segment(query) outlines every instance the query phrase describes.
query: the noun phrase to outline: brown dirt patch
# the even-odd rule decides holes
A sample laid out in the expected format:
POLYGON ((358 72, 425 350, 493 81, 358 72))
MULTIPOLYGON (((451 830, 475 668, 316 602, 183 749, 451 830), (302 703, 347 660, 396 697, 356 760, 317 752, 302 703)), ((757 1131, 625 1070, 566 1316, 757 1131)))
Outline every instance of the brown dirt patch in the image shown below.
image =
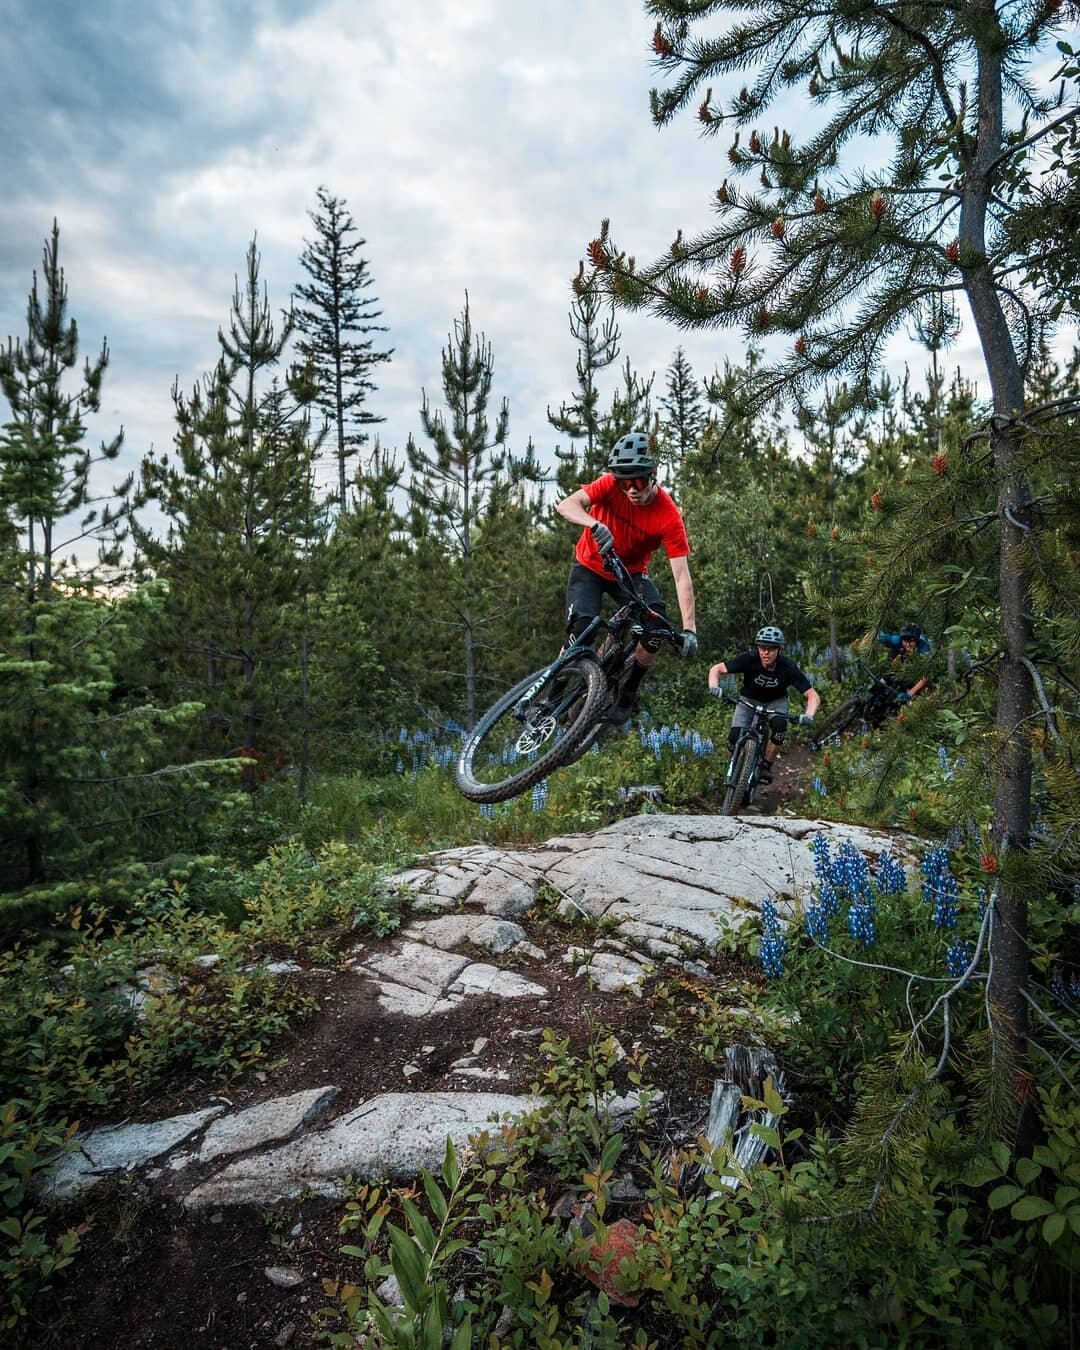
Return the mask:
MULTIPOLYGON (((341 1203, 312 1199, 282 1203, 267 1210, 245 1207, 193 1213, 139 1176, 98 1186, 80 1210, 62 1214, 61 1221, 89 1224, 80 1252, 65 1278, 33 1345, 74 1350, 237 1350, 241 1347, 313 1346, 321 1342, 312 1317, 332 1304, 322 1281, 362 1279, 359 1262, 342 1254, 341 1203), (293 1289, 276 1288, 263 1272, 274 1265, 298 1268, 304 1283, 293 1289)), ((595 1026, 612 1029, 627 1052, 637 1044, 649 1054, 648 1080, 666 1093, 662 1130, 670 1139, 686 1137, 704 1125, 713 1074, 680 1037, 664 1038, 662 1025, 672 1010, 650 983, 644 997, 591 993, 560 959, 567 945, 596 941, 596 931, 545 927, 529 935, 548 953, 543 964, 502 961, 549 989, 546 999, 471 998, 454 1011, 420 1019, 387 1014, 379 1007, 374 986, 346 968, 310 969, 295 977, 316 1000, 317 1012, 276 1047, 272 1065, 224 1086, 197 1077, 172 1084, 167 1099, 147 1103, 147 1119, 199 1107, 221 1092, 236 1110, 288 1093, 332 1083, 341 1089, 334 1115, 384 1091, 487 1090, 526 1092, 536 1080, 539 1028, 549 1028, 581 1054, 595 1026), (477 1063, 506 1071, 505 1080, 484 1082, 451 1075, 450 1066, 485 1038, 477 1063), (511 1037, 513 1030, 537 1032, 533 1037, 511 1037), (419 1072, 405 1077, 405 1065, 416 1065, 419 1072)), ((781 761, 773 784, 760 795, 759 809, 767 815, 783 808, 797 792, 810 752, 793 746, 781 761)), ((679 999, 688 1007, 717 986, 755 974, 722 959, 713 961, 710 979, 679 974, 679 999)), ((184 1185, 194 1184, 194 1170, 187 1171, 184 1185)), ((629 1088, 624 1071, 615 1086, 629 1088)))

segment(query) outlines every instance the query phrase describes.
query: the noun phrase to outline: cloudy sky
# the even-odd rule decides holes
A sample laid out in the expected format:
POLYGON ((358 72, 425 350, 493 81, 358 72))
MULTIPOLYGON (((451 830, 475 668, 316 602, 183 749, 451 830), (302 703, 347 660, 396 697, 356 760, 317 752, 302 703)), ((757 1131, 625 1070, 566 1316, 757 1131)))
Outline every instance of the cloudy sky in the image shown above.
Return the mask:
MULTIPOLYGON (((216 328, 225 321, 248 242, 256 233, 271 307, 280 311, 302 274, 298 263, 319 184, 346 201, 359 230, 394 353, 368 406, 385 417, 382 444, 400 448, 418 428, 422 387, 440 404, 439 355, 468 290, 473 320, 494 348, 496 395, 510 400, 512 446, 521 449, 530 435, 547 458, 557 439, 544 414, 573 392, 576 349, 567 329, 571 277, 602 217, 611 216, 615 237, 643 258, 665 249, 679 225, 691 232, 707 220, 709 196, 723 175, 723 144, 701 141, 692 117, 657 133, 648 116, 651 26, 638 0, 554 0, 520 5, 497 0, 138 0, 0 0, 6 40, 0 50, 0 81, 5 89, 4 190, 0 197, 0 338, 22 335, 28 286, 54 215, 61 227, 61 253, 86 355, 107 335, 112 354, 99 435, 125 427, 127 463, 172 444, 171 384, 188 388, 216 361, 216 328)), ((623 354, 660 389, 675 347, 681 342, 698 376, 743 353, 738 334, 686 335, 639 316, 619 316, 623 354)), ((974 338, 966 333, 950 359, 975 368, 974 338)), ((890 355, 894 367, 922 357, 900 344, 890 355)))

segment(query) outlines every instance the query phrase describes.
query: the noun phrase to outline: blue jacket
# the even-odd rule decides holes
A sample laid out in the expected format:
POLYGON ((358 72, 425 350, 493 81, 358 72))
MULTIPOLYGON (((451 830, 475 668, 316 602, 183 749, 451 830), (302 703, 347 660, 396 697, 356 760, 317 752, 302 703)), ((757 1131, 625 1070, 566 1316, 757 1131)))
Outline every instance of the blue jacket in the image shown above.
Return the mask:
MULTIPOLYGON (((903 655, 903 650, 900 635, 886 632, 878 632, 876 640, 880 643, 889 648, 892 656, 903 655)), ((929 641, 925 635, 921 635, 918 640, 916 648, 916 655, 927 655, 931 649, 929 641)))

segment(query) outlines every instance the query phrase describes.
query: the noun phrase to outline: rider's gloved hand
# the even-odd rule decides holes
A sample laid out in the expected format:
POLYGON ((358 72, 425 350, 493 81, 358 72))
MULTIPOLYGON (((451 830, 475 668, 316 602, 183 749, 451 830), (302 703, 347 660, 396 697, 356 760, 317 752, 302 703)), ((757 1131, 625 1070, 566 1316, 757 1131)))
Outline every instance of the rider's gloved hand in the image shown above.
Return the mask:
POLYGON ((687 660, 695 658, 697 656, 699 648, 698 639, 696 633, 690 630, 683 630, 681 634, 682 644, 680 652, 682 659, 687 660))
POLYGON ((723 698, 723 689, 718 686, 709 686, 708 693, 712 696, 719 698, 723 698))
POLYGON ((590 528, 595 542, 601 555, 611 552, 614 546, 614 541, 612 533, 606 525, 599 521, 592 524, 590 528))
POLYGON ((897 696, 898 700, 901 704, 905 704, 911 702, 911 694, 907 691, 900 691, 897 696))
POLYGON ((799 725, 809 725, 813 723, 814 719, 813 714, 805 713, 801 713, 798 718, 799 725))

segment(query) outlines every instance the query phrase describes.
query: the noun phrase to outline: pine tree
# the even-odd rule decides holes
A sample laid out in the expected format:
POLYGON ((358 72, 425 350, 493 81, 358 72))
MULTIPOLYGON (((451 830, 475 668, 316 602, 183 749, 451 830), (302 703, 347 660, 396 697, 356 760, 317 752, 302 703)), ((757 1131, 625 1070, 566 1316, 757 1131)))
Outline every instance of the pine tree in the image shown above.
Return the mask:
POLYGON ((706 423, 703 395, 683 348, 678 346, 667 372, 666 393, 660 400, 660 406, 666 415, 661 422, 662 442, 667 446, 677 472, 687 457, 697 445, 706 423))
POLYGON ((88 897, 84 880, 96 869, 138 857, 151 830, 156 857, 163 846, 165 822, 177 805, 175 786, 188 801, 203 800, 182 763, 163 769, 163 733, 194 715, 195 707, 155 708, 131 682, 130 671, 140 627, 160 609, 160 597, 151 587, 117 593, 102 586, 102 567, 113 580, 120 553, 130 477, 102 499, 94 499, 91 477, 96 464, 115 461, 123 439, 120 433, 94 455, 85 445, 85 417, 98 411, 109 351, 104 341, 96 361, 85 361, 81 381, 72 392, 65 381, 78 364, 78 330, 67 312, 68 290, 59 261, 59 229, 55 222, 44 251, 40 290, 36 272, 29 298, 26 339, 0 352, 0 386, 11 413, 0 434, 0 775, 0 890, 34 885, 63 900, 55 884, 65 878, 80 903, 88 897), (88 548, 96 551, 96 562, 85 559, 88 548))
MULTIPOLYGON (((294 606, 309 582, 311 563, 296 546, 320 514, 311 499, 313 444, 305 411, 314 393, 299 372, 289 372, 285 389, 272 377, 292 333, 291 315, 276 333, 265 291, 260 292, 259 257, 254 239, 248 249, 245 284, 237 283, 227 332, 219 329, 220 360, 212 373, 187 396, 173 388, 176 419, 175 455, 144 458, 140 502, 155 501, 170 523, 164 540, 137 526, 136 539, 160 576, 168 578, 172 623, 167 635, 176 645, 189 681, 207 703, 212 751, 230 748, 248 758, 260 758, 289 744, 291 729, 280 717, 277 677, 295 658, 298 641, 294 606)), ((253 788, 256 777, 249 769, 244 784, 253 788)))
MULTIPOLYGON (((517 481, 538 476, 537 462, 529 455, 517 460, 505 450, 510 410, 504 398, 493 429, 487 419, 495 364, 490 346, 482 334, 474 334, 467 294, 464 309, 442 354, 442 385, 450 420, 433 408, 424 392, 420 418, 432 449, 421 449, 410 436, 406 449, 413 477, 410 487, 412 531, 429 570, 427 595, 439 601, 462 645, 466 726, 472 727, 478 714, 478 657, 485 630, 491 627, 511 603, 505 579, 494 573, 478 544, 478 528, 497 486, 505 479, 517 481)), ((440 626, 448 621, 435 617, 440 626)))
POLYGON ((555 449, 562 464, 557 477, 564 496, 603 471, 598 449, 601 421, 599 410, 600 391, 595 377, 615 361, 619 353, 619 331, 609 307, 601 324, 600 317, 604 304, 598 289, 583 288, 574 294, 569 319, 570 332, 579 346, 576 363, 577 389, 571 400, 562 404, 557 415, 547 410, 548 423, 569 437, 571 444, 568 450, 555 449), (584 441, 579 450, 575 442, 584 441))
MULTIPOLYGON (((722 183, 716 193, 718 223, 694 239, 678 233, 668 252, 641 268, 609 239, 607 221, 588 250, 595 274, 581 284, 602 284, 619 305, 650 310, 687 327, 741 324, 750 335, 788 336, 787 347, 745 394, 747 401, 794 396, 826 376, 868 389, 886 340, 901 323, 961 289, 967 298, 986 364, 993 408, 984 478, 997 496, 990 510, 999 532, 999 633, 993 835, 998 851, 1017 856, 1001 880, 990 989, 997 1049, 1015 1066, 1024 1059, 1028 1024, 1027 894, 1021 876, 1031 848, 1033 678, 1028 651, 1031 635, 1031 539, 1036 520, 1024 456, 1024 368, 1034 356, 1038 335, 1061 312, 1060 301, 1028 259, 1020 209, 1035 173, 1035 156, 1077 122, 1075 108, 1033 86, 1028 72, 1041 46, 1066 20, 1060 6, 1031 6, 1020 16, 1001 0, 950 0, 932 7, 846 5, 793 0, 746 5, 742 0, 650 0, 657 57, 674 83, 652 95, 653 118, 662 126, 693 101, 706 134, 737 127, 727 156, 737 175, 757 178, 761 191, 722 183), (771 137, 754 125, 770 104, 789 90, 804 91, 825 116, 801 141, 778 128, 771 137), (848 169, 842 152, 856 135, 893 139, 878 168, 848 169), (727 77, 740 82, 748 67, 761 73, 724 103, 708 89, 727 77), (722 16, 729 19, 718 35, 698 36, 699 27, 722 16), (1027 290, 1015 283, 1025 273, 1033 282, 1027 290)), ((906 556, 895 555, 894 576, 927 564, 927 553, 909 543, 906 556)), ((947 495, 926 484, 927 502, 946 504, 947 495)), ((1076 83, 1075 62, 1061 73, 1076 83)))
POLYGON ((347 509, 347 462, 369 439, 368 429, 384 420, 365 407, 368 397, 376 388, 373 377, 377 366, 390 360, 394 349, 377 350, 371 334, 389 331, 374 321, 381 317, 377 299, 363 295, 373 284, 367 260, 358 254, 367 241, 355 236, 355 225, 343 202, 321 186, 316 193, 321 210, 309 213, 317 231, 315 240, 307 241, 299 262, 312 280, 295 288, 301 304, 295 311, 296 326, 301 336, 297 347, 310 364, 320 388, 315 402, 325 416, 337 460, 339 510, 347 509))
MULTIPOLYGON (((845 383, 840 383, 830 389, 827 384, 818 405, 801 407, 797 420, 810 458, 800 463, 797 470, 801 497, 808 520, 808 532, 822 541, 824 585, 830 594, 839 594, 849 589, 856 558, 864 567, 865 541, 857 532, 863 517, 864 494, 855 472, 866 435, 866 421, 862 404, 845 383)), ((830 676, 839 681, 841 656, 837 614, 828 614, 830 676)))

